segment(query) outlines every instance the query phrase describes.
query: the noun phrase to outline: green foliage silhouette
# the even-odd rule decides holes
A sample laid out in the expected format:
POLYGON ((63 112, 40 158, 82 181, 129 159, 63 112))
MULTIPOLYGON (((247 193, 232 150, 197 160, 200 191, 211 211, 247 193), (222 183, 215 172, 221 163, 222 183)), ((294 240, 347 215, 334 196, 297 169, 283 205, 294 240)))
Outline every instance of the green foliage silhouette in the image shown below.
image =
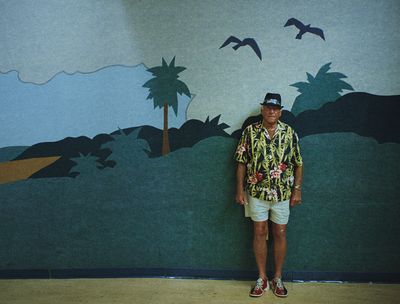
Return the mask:
POLYGON ((150 148, 146 140, 138 138, 141 128, 139 128, 128 134, 126 134, 123 129, 119 129, 119 133, 113 136, 114 140, 103 145, 102 148, 108 148, 113 152, 108 158, 109 161, 115 161, 117 166, 133 166, 144 161, 144 160, 148 158, 148 154, 150 153, 150 148))
POLYGON ((334 101, 341 96, 340 93, 344 90, 354 91, 353 87, 342 79, 348 77, 343 74, 336 72, 329 72, 331 63, 327 63, 321 67, 315 77, 308 73, 306 73, 308 82, 298 82, 290 85, 296 88, 301 94, 296 98, 292 107, 291 111, 295 116, 306 110, 319 108, 324 104, 328 102, 334 101))
POLYGON ((176 114, 178 113, 178 99, 177 94, 184 94, 189 97, 191 97, 190 92, 186 84, 180 80, 178 80, 179 76, 178 74, 185 70, 185 67, 175 66, 175 56, 171 61, 169 65, 166 62, 164 58, 162 58, 162 65, 151 68, 147 70, 155 76, 142 86, 148 88, 150 92, 147 99, 152 99, 154 103, 154 107, 164 108, 163 144, 162 147, 162 156, 170 152, 168 129, 168 107, 171 106, 176 114))
POLYGON ((83 176, 81 175, 86 176, 92 174, 94 168, 100 169, 101 167, 100 163, 98 161, 98 157, 91 154, 92 153, 84 154, 80 153, 78 154, 81 156, 72 158, 70 159, 76 163, 76 164, 73 168, 72 174, 83 176))

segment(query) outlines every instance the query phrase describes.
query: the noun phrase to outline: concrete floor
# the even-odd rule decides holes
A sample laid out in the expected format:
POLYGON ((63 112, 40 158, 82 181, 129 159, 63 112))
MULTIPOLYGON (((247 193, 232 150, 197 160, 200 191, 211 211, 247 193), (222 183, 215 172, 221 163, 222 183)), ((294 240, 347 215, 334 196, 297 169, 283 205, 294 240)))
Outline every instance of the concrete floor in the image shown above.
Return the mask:
POLYGON ((400 285, 396 284, 314 283, 286 283, 289 294, 289 298, 283 299, 275 297, 270 290, 260 298, 249 298, 248 293, 253 282, 247 281, 205 280, 167 279, 141 279, 132 278, 128 279, 76 279, 62 280, 58 279, 48 280, 0 280, 0 304, 20 304, 24 303, 35 304, 94 303, 98 304, 125 303, 151 303, 164 304, 194 303, 211 304, 215 303, 222 304, 227 303, 231 304, 240 303, 294 303, 298 304, 329 303, 339 304, 344 303, 377 303, 381 304, 390 303, 400 303, 400 285))

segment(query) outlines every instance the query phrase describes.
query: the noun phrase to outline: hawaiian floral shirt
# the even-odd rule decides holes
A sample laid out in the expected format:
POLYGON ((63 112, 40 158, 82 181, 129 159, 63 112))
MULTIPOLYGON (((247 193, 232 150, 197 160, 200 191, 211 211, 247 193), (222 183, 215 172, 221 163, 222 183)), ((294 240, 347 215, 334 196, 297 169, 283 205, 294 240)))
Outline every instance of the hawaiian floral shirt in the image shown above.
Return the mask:
POLYGON ((273 139, 271 139, 266 128, 263 125, 261 121, 248 126, 243 132, 235 153, 235 160, 247 166, 246 183, 246 189, 250 196, 263 200, 275 202, 279 202, 289 199, 291 195, 291 190, 293 186, 295 166, 302 166, 303 162, 301 157, 298 136, 290 126, 279 121, 273 139))

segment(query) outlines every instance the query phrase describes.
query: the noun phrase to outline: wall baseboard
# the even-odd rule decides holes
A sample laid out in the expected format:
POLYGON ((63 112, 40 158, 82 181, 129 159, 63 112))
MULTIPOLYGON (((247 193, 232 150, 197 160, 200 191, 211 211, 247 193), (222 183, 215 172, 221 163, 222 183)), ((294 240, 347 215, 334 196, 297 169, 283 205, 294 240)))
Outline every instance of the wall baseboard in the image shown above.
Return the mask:
MULTIPOLYGON (((150 277, 166 278, 212 279, 241 280, 254 280, 257 276, 257 271, 253 270, 246 271, 240 270, 217 270, 195 269, 157 268, 99 268, 97 269, 0 269, 0 279, 64 279, 87 278, 152 278, 150 277)), ((400 273, 383 273, 361 272, 345 272, 305 271, 286 271, 283 276, 285 281, 315 281, 338 282, 361 282, 384 283, 400 283, 400 273)), ((272 273, 267 274, 272 278, 272 273)))

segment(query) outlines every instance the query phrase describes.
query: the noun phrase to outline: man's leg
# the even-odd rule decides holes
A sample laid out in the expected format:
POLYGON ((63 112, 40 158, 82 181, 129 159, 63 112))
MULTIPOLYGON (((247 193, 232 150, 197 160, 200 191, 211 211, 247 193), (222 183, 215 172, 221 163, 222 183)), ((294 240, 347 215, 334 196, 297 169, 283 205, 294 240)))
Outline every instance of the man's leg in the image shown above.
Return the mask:
POLYGON ((272 281, 272 289, 274 294, 279 297, 287 297, 288 293, 282 281, 282 272, 283 266, 285 259, 287 247, 286 232, 287 225, 289 218, 290 213, 289 204, 289 199, 275 204, 271 209, 271 213, 272 231, 274 242, 273 246, 274 248, 275 275, 272 281))
POLYGON ((248 196, 249 213, 253 222, 253 249, 257 266, 259 273, 259 277, 257 280, 255 286, 251 290, 249 294, 252 297, 259 297, 263 295, 265 291, 269 289, 269 283, 267 279, 266 271, 267 251, 267 242, 268 228, 267 223, 269 214, 269 210, 270 206, 266 201, 262 201, 258 199, 248 196))
POLYGON ((287 249, 286 233, 286 229, 287 225, 283 225, 277 224, 272 222, 272 228, 274 244, 273 243, 274 251, 275 273, 274 279, 275 278, 281 278, 282 276, 282 271, 287 249))
POLYGON ((265 280, 267 277, 266 273, 267 251, 267 244, 266 237, 268 233, 268 228, 267 221, 258 222, 254 221, 254 226, 253 247, 255 258, 259 273, 259 277, 265 280))

